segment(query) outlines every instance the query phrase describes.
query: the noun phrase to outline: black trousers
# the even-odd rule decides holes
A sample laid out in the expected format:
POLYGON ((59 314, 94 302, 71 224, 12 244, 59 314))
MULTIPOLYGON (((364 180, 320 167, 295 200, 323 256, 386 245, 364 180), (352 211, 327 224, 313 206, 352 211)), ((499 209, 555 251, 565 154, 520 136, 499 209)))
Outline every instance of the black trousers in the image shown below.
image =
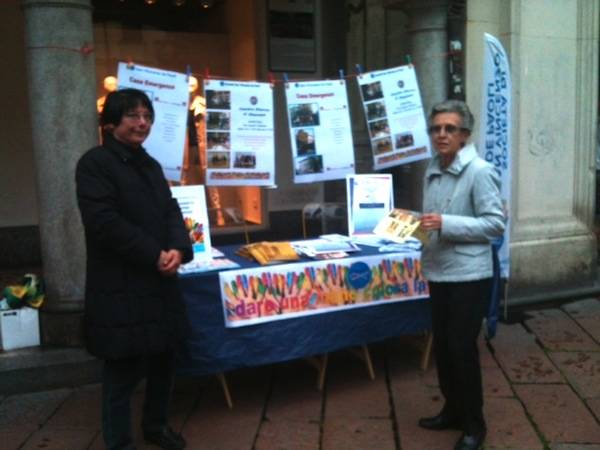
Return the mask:
POLYGON ((443 412, 459 420, 466 434, 477 434, 486 428, 483 412, 483 394, 480 363, 477 342, 483 319, 488 308, 492 282, 492 278, 466 282, 430 282, 429 285, 432 302, 432 323, 435 358, 440 389, 445 399, 443 412))
POLYGON ((103 436, 107 449, 112 450, 129 450, 135 448, 132 437, 131 416, 131 398, 136 387, 142 379, 146 378, 146 389, 142 420, 142 429, 147 432, 159 431, 167 425, 168 409, 173 379, 174 359, 170 352, 140 357, 115 360, 105 360, 103 374, 102 428, 103 436))

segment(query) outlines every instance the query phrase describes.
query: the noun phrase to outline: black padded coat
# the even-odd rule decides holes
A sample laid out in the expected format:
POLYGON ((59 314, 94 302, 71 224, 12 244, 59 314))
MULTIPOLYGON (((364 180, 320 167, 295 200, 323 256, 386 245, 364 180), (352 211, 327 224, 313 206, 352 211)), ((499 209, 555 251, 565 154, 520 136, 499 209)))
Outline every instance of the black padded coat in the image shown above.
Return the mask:
POLYGON ((161 250, 177 249, 182 251, 184 263, 192 259, 192 248, 178 204, 173 198, 159 163, 147 154, 143 148, 131 149, 107 134, 103 145, 91 149, 79 159, 76 171, 77 197, 85 232, 87 256, 84 325, 84 337, 88 351, 99 358, 113 359, 139 356, 173 350, 185 336, 189 327, 176 276, 168 277, 159 274, 157 263, 161 250))

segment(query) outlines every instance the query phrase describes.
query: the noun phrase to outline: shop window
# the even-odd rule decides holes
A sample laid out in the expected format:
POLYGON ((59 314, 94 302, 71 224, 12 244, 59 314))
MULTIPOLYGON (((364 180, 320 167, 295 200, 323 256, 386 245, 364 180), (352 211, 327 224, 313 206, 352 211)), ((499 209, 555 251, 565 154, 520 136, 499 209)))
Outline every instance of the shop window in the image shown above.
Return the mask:
MULTIPOLYGON (((116 88, 115 79, 118 63, 124 61, 185 73, 187 66, 191 67, 196 79, 196 84, 190 86, 190 112, 191 118, 188 133, 181 180, 178 185, 204 184, 204 174, 206 166, 220 163, 206 159, 204 99, 201 80, 207 70, 216 77, 247 79, 256 78, 256 58, 241 58, 233 53, 239 48, 254 47, 256 39, 255 20, 253 14, 235 14, 236 2, 227 0, 93 0, 93 8, 98 108, 102 107, 104 96, 116 88), (195 134, 198 139, 197 147, 187 144, 194 141, 195 134)), ((215 234, 242 231, 251 228, 264 228, 266 224, 263 193, 259 187, 206 187, 206 193, 211 230, 215 234)), ((244 7, 253 12, 252 1, 248 1, 244 7)))

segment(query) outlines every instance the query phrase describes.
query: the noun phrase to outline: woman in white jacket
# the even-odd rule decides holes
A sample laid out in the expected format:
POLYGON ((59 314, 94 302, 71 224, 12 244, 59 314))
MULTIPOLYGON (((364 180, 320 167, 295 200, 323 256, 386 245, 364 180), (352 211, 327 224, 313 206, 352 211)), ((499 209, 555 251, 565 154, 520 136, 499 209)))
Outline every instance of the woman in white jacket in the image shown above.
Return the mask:
POLYGON ((463 101, 449 100, 432 107, 429 131, 431 142, 436 151, 425 173, 422 226, 429 233, 429 243, 423 248, 422 269, 429 283, 432 306, 432 325, 436 363, 440 388, 445 399, 444 407, 437 416, 420 419, 419 426, 435 430, 454 428, 463 432, 454 450, 478 450, 482 445, 487 431, 483 413, 483 396, 477 339, 489 301, 493 268, 490 241, 502 235, 505 223, 500 193, 500 180, 493 166, 479 157, 473 144, 468 143, 474 121, 468 106, 463 101))

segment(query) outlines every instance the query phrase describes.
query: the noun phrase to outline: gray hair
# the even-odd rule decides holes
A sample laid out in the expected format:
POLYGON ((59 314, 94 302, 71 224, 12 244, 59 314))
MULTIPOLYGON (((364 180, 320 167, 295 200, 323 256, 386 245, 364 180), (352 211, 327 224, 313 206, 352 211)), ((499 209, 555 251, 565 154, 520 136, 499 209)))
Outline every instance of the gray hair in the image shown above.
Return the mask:
POLYGON ((473 116, 467 104, 460 100, 447 100, 433 106, 429 118, 430 123, 431 123, 435 115, 442 113, 457 113, 462 119, 462 128, 472 133, 475 121, 473 116))

